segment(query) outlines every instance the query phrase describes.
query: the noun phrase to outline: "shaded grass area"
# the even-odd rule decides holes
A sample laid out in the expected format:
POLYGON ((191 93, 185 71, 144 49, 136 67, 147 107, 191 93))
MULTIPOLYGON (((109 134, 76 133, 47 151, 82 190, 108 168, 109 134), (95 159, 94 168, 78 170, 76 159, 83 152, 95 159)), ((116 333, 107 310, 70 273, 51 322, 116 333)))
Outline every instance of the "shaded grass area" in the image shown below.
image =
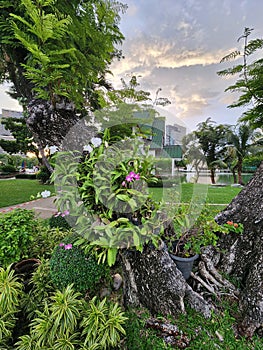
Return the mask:
POLYGON ((127 341, 127 350, 134 350, 140 349, 149 350, 181 349, 198 350, 224 349, 233 350, 261 350, 263 347, 263 341, 257 334, 250 339, 242 337, 237 337, 234 330, 237 325, 239 315, 238 304, 234 302, 224 300, 218 313, 214 313, 210 319, 203 318, 203 315, 187 307, 187 313, 179 315, 176 320, 169 316, 169 321, 160 316, 156 319, 165 323, 170 322, 178 327, 178 335, 173 338, 165 337, 158 331, 145 327, 146 320, 151 317, 147 310, 137 309, 133 309, 128 313, 129 319, 126 325, 127 341), (165 342, 173 340, 171 346, 165 342))
POLYGON ((0 208, 14 205, 29 201, 31 196, 36 196, 38 192, 42 192, 43 191, 48 190, 52 193, 54 193, 54 185, 45 185, 41 184, 38 180, 18 179, 11 179, 9 180, 0 180, 0 208))
POLYGON ((199 184, 184 183, 175 187, 167 188, 149 188, 150 193, 152 193, 154 199, 158 201, 163 200, 165 201, 176 200, 179 194, 179 201, 185 203, 189 202, 193 199, 205 201, 209 204, 227 204, 239 193, 241 189, 239 188, 229 186, 221 187, 199 184))

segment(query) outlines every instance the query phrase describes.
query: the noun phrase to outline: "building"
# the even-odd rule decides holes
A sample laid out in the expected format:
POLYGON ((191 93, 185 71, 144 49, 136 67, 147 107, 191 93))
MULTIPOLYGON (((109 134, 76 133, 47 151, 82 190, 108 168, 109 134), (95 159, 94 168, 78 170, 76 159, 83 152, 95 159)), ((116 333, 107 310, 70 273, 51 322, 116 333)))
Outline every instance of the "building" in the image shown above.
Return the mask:
POLYGON ((166 137, 165 144, 168 145, 182 145, 182 140, 183 138, 186 134, 186 127, 183 126, 178 124, 173 124, 175 125, 166 125, 166 137))
MULTIPOLYGON (((3 139, 9 141, 13 141, 14 139, 14 138, 10 132, 10 131, 5 129, 4 125, 2 124, 2 120, 5 118, 10 118, 8 117, 17 118, 21 118, 23 117, 23 113, 18 111, 15 111, 7 109, 2 109, 2 114, 0 114, 0 139, 3 139)), ((5 153, 1 147, 0 148, 0 153, 5 153)))

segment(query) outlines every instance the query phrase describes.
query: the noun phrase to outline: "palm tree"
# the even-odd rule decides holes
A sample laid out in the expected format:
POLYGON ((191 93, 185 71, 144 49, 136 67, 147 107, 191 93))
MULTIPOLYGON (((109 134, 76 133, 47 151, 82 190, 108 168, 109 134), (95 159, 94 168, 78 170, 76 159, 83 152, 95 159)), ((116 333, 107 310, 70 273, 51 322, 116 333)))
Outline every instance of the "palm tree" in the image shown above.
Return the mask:
POLYGON ((236 161, 233 167, 233 172, 237 171, 238 178, 238 182, 241 186, 244 184, 242 178, 242 171, 243 159, 250 154, 257 152, 259 152, 259 148, 260 142, 259 133, 254 130, 246 123, 238 123, 235 127, 229 128, 228 137, 229 146, 232 153, 236 159, 236 161))
POLYGON ((215 185, 215 171, 219 168, 226 167, 226 164, 224 163, 227 141, 226 137, 228 130, 228 126, 222 124, 218 125, 213 125, 216 123, 209 117, 203 122, 199 123, 197 130, 193 132, 197 138, 206 161, 208 169, 210 170, 211 183, 215 185))

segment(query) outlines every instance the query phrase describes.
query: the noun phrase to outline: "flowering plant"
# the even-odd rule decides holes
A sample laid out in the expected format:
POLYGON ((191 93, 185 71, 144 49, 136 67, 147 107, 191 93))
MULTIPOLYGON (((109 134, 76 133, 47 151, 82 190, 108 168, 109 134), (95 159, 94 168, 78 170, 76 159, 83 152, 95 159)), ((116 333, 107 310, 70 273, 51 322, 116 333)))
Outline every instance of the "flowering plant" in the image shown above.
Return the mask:
POLYGON ((222 226, 228 230, 228 232, 241 233, 243 232, 243 225, 240 223, 235 223, 232 221, 228 221, 222 226))
POLYGON ((118 249, 132 247, 141 250, 144 243, 150 240, 157 244, 158 234, 162 228, 158 215, 158 204, 151 197, 148 190, 148 183, 158 181, 153 174, 154 164, 154 158, 148 154, 147 149, 142 146, 142 142, 136 137, 113 141, 110 136, 110 132, 106 129, 101 139, 97 137, 92 139, 90 143, 85 145, 81 156, 72 157, 71 162, 65 161, 63 154, 61 164, 57 165, 52 179, 62 179, 65 190, 62 197, 57 200, 60 208, 70 208, 70 215, 76 216, 75 230, 84 238, 77 241, 79 245, 88 243, 99 246, 104 248, 102 259, 106 258, 111 266, 115 261, 118 249), (72 177, 76 179, 77 191, 69 194, 69 188, 72 189, 72 177), (64 174, 61 178, 61 168, 64 174), (74 172, 72 169, 75 163, 74 172), (82 205, 78 205, 81 200, 82 205), (78 196, 78 202, 75 201, 78 196))

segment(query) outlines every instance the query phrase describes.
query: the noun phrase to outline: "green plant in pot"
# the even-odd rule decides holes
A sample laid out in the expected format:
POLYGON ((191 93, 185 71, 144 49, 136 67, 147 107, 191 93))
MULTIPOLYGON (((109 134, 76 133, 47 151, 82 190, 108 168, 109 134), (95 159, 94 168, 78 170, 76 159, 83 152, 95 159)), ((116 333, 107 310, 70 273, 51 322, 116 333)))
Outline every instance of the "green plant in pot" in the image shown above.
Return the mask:
POLYGON ((242 224, 232 223, 234 222, 228 222, 223 225, 220 225, 215 222, 213 218, 207 219, 205 215, 201 214, 193 224, 193 216, 190 215, 193 208, 189 205, 180 204, 178 207, 172 223, 166 233, 164 239, 167 245, 170 256, 175 262, 178 268, 186 279, 190 277, 194 262, 194 261, 198 259, 201 252, 202 247, 209 246, 216 246, 221 234, 227 234, 231 232, 242 233, 243 228, 242 224))

